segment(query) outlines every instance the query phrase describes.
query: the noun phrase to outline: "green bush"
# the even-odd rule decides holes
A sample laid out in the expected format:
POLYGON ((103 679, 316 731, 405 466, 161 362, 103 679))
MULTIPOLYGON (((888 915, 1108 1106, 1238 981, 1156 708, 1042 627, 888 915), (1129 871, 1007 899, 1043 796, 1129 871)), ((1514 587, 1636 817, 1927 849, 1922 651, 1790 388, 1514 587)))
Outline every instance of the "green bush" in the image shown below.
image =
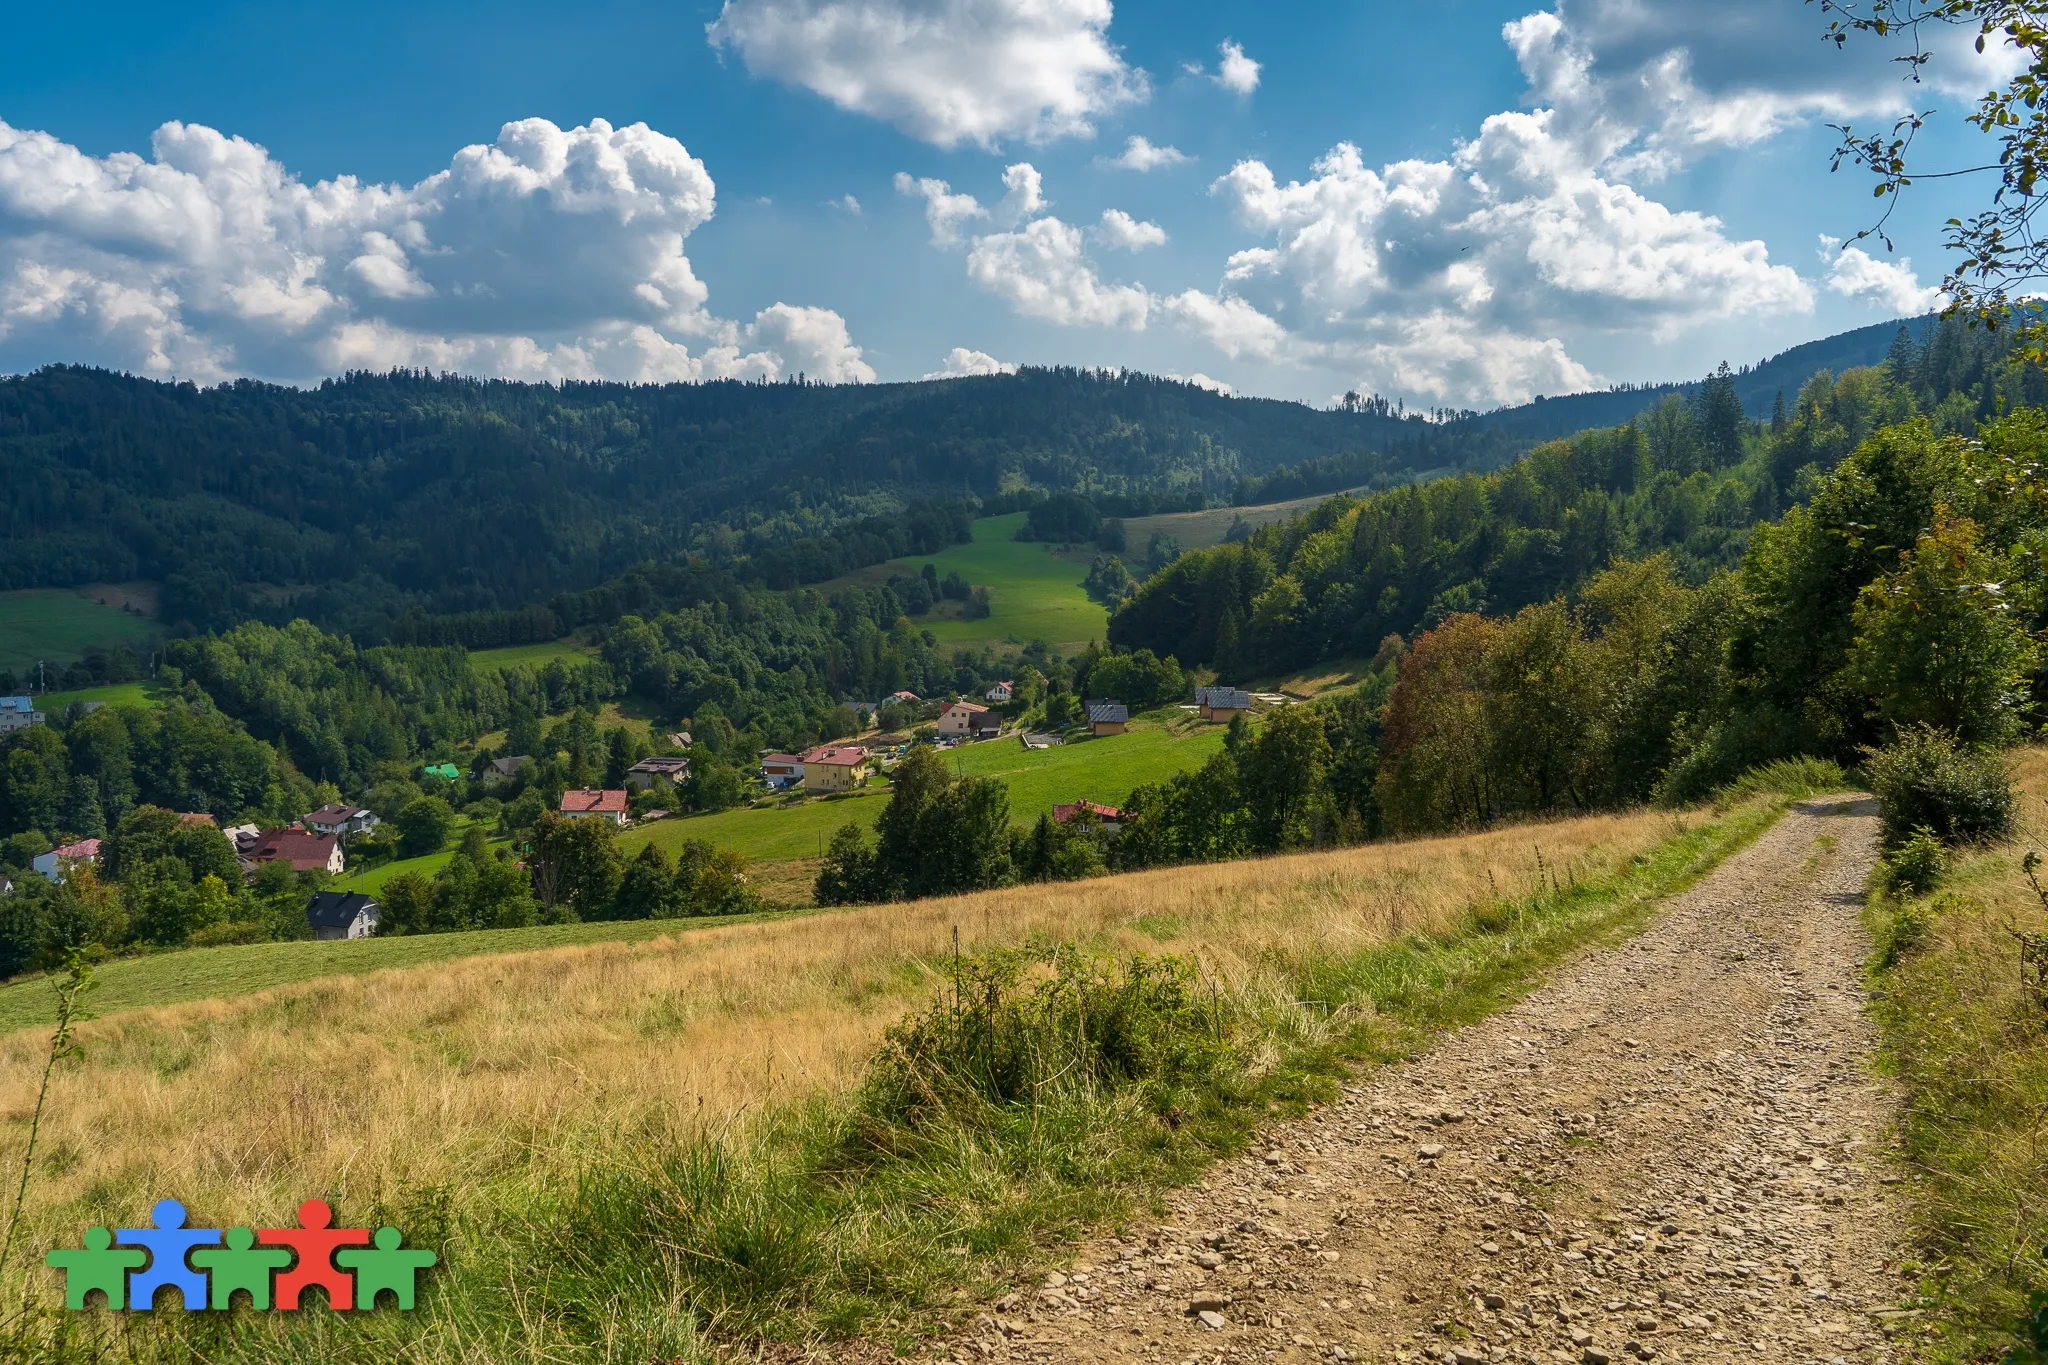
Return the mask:
POLYGON ((1154 1112, 1166 1113, 1185 1088, 1216 1078, 1231 1057, 1225 1026, 1198 991, 1194 963, 1177 957, 1135 957, 1121 966, 1063 947, 1048 952, 996 951, 959 962, 954 987, 930 1007, 891 1028, 858 1105, 869 1133, 955 1124, 974 1129, 992 1112, 1139 1088, 1154 1112))
POLYGON ((1879 890, 1893 896, 1922 895, 1934 890, 1947 867, 1947 851, 1931 830, 1923 826, 1914 831, 1905 842, 1885 854, 1876 871, 1876 884, 1879 890))
POLYGON ((1842 768, 1831 760, 1807 756, 1772 761, 1753 768, 1720 789, 1716 794, 1719 801, 1729 803, 1757 795, 1769 794, 1798 799, 1822 793, 1847 790, 1850 784, 1842 768))
POLYGON ((1867 752, 1865 770, 1880 801, 1883 845, 1888 849, 1899 849, 1923 828, 1947 846, 2001 837, 2012 829, 2017 801, 2005 759, 1998 752, 1960 745, 1953 737, 1929 726, 1902 731, 1891 745, 1867 752))

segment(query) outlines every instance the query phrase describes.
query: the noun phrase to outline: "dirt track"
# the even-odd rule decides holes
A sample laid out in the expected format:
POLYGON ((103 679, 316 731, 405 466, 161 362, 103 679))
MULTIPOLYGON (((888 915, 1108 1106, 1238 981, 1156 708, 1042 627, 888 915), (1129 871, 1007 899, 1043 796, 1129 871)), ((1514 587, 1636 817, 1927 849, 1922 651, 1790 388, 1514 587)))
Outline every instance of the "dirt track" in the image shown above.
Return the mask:
POLYGON ((967 1358, 1120 1362, 1313 1360, 1503 1362, 1709 1361, 1872 1362, 1893 1360, 1885 1332, 1896 1319, 1898 1225, 1876 1156, 1894 1100, 1869 1067, 1876 1036, 1862 1013, 1860 891, 1875 853, 1874 803, 1833 797, 1803 804, 1624 945, 1583 957, 1511 1010, 1457 1034, 1419 1062, 1388 1068, 1173 1200, 1170 1223, 1084 1249, 1069 1273, 1007 1301, 954 1347, 967 1358))

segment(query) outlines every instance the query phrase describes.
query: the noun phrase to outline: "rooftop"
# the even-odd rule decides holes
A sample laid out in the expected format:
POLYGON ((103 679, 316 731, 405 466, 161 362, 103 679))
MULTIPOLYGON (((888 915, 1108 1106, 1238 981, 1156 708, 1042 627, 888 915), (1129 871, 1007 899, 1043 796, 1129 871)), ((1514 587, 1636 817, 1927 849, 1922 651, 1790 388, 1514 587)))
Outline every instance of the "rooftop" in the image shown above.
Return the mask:
POLYGON ((364 909, 375 912, 378 902, 367 894, 351 892, 323 891, 315 893, 307 907, 306 918, 309 925, 316 929, 347 929, 364 909))
POLYGON ((1102 723, 1123 723, 1128 721, 1128 710, 1124 703, 1113 701, 1090 701, 1085 704, 1087 719, 1091 724, 1102 723))
POLYGON ((625 790, 570 789, 563 792, 559 810, 564 814, 624 814, 628 809, 628 796, 625 790))

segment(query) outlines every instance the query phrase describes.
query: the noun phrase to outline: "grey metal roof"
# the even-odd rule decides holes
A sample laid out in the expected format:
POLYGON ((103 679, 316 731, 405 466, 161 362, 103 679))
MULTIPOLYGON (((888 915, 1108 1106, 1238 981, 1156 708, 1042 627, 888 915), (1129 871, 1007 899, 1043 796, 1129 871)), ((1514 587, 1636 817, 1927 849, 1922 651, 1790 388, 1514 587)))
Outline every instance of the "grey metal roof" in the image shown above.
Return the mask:
POLYGON ((314 928, 347 929, 364 909, 375 911, 378 902, 367 894, 324 891, 315 893, 306 910, 307 923, 314 928))
POLYGON ((1248 691, 1224 686, 1197 687, 1195 694, 1196 704, 1223 709, 1250 709, 1252 698, 1248 691))
POLYGON ((1086 712, 1089 723, 1122 723, 1128 721, 1128 709, 1122 702, 1106 701, 1090 701, 1086 703, 1086 712))

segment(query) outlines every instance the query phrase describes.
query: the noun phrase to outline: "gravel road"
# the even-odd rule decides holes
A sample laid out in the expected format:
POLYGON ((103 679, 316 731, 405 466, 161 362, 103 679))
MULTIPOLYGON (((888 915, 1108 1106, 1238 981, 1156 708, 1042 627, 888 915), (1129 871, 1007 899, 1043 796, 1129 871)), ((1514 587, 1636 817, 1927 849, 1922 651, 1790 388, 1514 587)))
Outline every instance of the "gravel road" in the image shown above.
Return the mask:
POLYGON ((1896 1098, 1870 1070, 1876 1037, 1862 1010, 1860 891, 1875 854, 1875 803, 1842 796, 1803 803, 1624 944, 1578 958, 1514 1008, 1451 1036, 1422 1060, 1381 1070, 1174 1198, 1168 1222, 1084 1247, 1067 1272, 1009 1298, 952 1343, 955 1356, 1017 1361, 1184 1362, 1333 1360, 1379 1362, 1877 1362, 1895 1359, 1886 1335, 1899 1326, 1901 1224, 1878 1156, 1896 1098))

